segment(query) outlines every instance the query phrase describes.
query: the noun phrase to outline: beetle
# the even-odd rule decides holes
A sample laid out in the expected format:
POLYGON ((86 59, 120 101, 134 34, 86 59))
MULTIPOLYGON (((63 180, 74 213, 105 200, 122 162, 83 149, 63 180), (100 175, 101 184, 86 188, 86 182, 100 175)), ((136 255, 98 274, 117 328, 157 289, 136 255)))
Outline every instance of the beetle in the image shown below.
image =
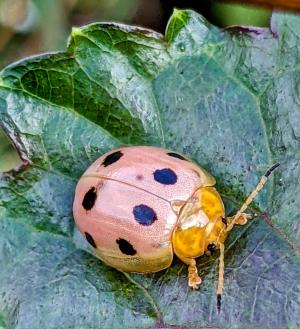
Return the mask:
POLYGON ((276 164, 265 173, 256 187, 246 200, 238 212, 233 217, 226 217, 222 199, 214 186, 216 182, 213 176, 185 156, 162 148, 147 146, 132 146, 118 148, 103 155, 88 168, 78 182, 75 193, 73 212, 76 225, 103 262, 121 271, 145 273, 160 271, 170 266, 174 254, 184 263, 188 265, 188 285, 196 290, 202 282, 198 274, 195 258, 220 250, 217 296, 217 306, 220 311, 224 269, 224 243, 228 233, 236 224, 245 225, 249 217, 245 210, 265 184, 271 172, 280 165, 276 164))

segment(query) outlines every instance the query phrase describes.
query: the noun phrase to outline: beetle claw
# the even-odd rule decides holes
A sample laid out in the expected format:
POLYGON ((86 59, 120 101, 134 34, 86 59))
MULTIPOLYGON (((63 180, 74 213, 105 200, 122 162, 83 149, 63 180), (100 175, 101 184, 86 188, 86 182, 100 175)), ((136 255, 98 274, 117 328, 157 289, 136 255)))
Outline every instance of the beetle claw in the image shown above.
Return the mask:
POLYGON ((190 287, 194 290, 200 289, 199 288, 199 287, 202 282, 201 278, 198 276, 197 276, 193 278, 189 278, 189 282, 188 283, 189 287, 190 287))

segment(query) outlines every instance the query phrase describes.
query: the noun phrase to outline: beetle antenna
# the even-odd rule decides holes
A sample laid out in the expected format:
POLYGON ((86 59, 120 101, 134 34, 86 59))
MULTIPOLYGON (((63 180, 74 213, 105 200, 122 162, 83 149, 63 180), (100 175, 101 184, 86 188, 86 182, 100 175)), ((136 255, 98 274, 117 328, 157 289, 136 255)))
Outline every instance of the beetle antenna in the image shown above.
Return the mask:
POLYGON ((219 264, 218 284, 217 289, 217 308, 218 314, 220 314, 221 306, 221 298, 223 289, 224 279, 224 244, 222 243, 219 244, 220 249, 219 264))
POLYGON ((235 224, 238 219, 247 208, 257 195, 259 192, 263 187, 267 181, 270 175, 280 164, 278 163, 268 169, 262 177, 259 182, 255 188, 250 194, 245 201, 239 210, 235 215, 233 219, 229 224, 226 229, 227 232, 231 230, 235 224))

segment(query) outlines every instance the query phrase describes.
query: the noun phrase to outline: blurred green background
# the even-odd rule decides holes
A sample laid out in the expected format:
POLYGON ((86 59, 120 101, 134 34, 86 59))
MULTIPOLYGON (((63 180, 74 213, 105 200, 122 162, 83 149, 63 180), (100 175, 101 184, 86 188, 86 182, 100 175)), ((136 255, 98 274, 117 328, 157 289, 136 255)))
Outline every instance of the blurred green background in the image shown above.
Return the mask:
MULTIPOLYGON (((270 26, 271 10, 233 4, 225 4, 205 0, 87 0, 0 0, 0 69, 13 62, 24 57, 49 51, 63 50, 66 46, 66 42, 72 26, 79 26, 97 21, 115 21, 143 26, 159 31, 163 33, 168 20, 174 8, 191 8, 203 14, 211 23, 223 27, 237 25, 270 26)), ((0 171, 6 171, 16 166, 20 161, 19 157, 0 127, 0 171)))

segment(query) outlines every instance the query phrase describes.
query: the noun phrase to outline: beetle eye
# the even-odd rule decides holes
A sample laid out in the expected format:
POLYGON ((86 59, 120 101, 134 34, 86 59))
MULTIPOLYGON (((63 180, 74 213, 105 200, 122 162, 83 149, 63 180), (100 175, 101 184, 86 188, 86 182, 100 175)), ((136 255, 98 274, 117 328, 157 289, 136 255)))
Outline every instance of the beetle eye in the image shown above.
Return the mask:
POLYGON ((210 243, 209 245, 208 243, 207 249, 211 252, 212 252, 216 249, 216 245, 214 243, 210 243))

